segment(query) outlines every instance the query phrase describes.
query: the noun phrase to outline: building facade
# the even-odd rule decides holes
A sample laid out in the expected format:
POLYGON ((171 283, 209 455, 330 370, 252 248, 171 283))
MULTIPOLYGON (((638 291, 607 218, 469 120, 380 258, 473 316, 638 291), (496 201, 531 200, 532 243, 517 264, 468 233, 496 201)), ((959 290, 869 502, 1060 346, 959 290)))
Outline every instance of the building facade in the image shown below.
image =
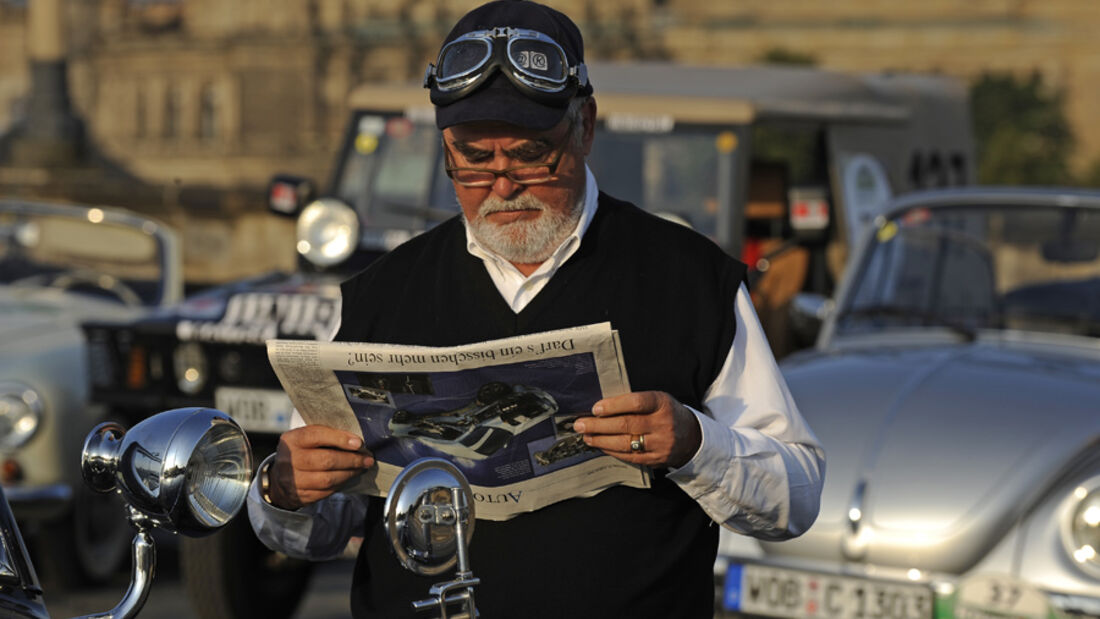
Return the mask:
MULTIPOLYGON (((274 170, 291 170, 324 179, 343 118, 345 96, 355 82, 418 80, 450 23, 479 1, 459 0, 67 0, 71 93, 97 144, 141 177, 228 186, 265 183, 274 170)), ((1091 120, 1100 103, 1100 39, 1089 34, 1100 27, 1100 4, 1091 0, 928 0, 918 3, 877 0, 742 0, 709 3, 681 0, 553 0, 549 3, 575 17, 585 32, 591 59, 660 58, 695 64, 745 64, 774 49, 806 55, 822 67, 844 71, 933 71, 970 79, 984 71, 1040 72, 1048 84, 1065 91, 1068 116, 1079 140, 1076 163, 1082 166, 1100 157, 1100 126, 1091 120)), ((23 17, 26 1, 0 0, 0 129, 17 119, 27 86, 23 17)))
MULTIPOLYGON (((357 82, 419 80, 452 23, 479 0, 62 0, 71 98, 96 148, 140 178, 164 186, 165 203, 187 186, 250 190, 257 197, 273 173, 288 172, 326 182, 346 113, 345 97, 357 82)), ((926 0, 918 3, 881 0, 729 0, 705 3, 693 0, 543 0, 575 18, 585 33, 588 59, 662 59, 693 64, 730 65, 752 63, 772 50, 812 58, 818 66, 841 71, 932 71, 969 80, 986 71, 1041 73, 1046 83, 1065 92, 1066 114, 1078 139, 1074 165, 1080 170, 1100 159, 1100 124, 1093 122, 1100 100, 1100 39, 1100 3, 1093 0, 926 0)), ((0 134, 18 122, 25 109, 29 85, 27 17, 29 0, 0 0, 0 134)), ((250 232, 225 238, 223 246, 241 248, 256 244, 250 232)), ((259 200, 247 198, 243 212, 263 211, 259 200)), ((190 247, 192 256, 219 255, 208 247, 190 247)), ((253 271, 253 262, 234 259, 226 262, 253 271)), ((270 242, 249 250, 260 257, 270 242)), ((293 256, 280 256, 278 265, 292 264, 293 256)), ((0 184, 12 173, 0 167, 0 184)))

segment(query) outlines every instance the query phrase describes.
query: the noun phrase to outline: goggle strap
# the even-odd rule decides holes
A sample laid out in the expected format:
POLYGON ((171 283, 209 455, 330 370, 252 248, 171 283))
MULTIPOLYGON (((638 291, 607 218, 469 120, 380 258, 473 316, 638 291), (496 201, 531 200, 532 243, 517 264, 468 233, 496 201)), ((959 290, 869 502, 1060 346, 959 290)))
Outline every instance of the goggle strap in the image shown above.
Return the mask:
POLYGON ((579 88, 583 88, 587 86, 588 82, 588 75, 585 63, 579 63, 578 65, 568 68, 568 75, 575 78, 579 88))

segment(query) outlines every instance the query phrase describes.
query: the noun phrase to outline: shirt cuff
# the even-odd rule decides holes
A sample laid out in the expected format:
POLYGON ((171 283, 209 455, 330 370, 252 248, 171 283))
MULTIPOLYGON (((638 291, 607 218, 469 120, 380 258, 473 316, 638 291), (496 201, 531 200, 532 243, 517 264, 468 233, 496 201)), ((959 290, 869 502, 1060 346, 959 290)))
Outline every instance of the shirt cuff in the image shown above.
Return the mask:
POLYGON ((697 500, 702 496, 718 489, 722 477, 707 479, 705 473, 711 471, 725 471, 729 465, 729 455, 733 450, 729 443, 729 430, 712 418, 689 406, 685 405, 695 416, 700 427, 701 437, 700 445, 691 459, 681 467, 670 469, 667 478, 677 483, 688 495, 697 500))
POLYGON ((269 503, 262 498, 258 474, 251 483, 247 497, 247 510, 253 529, 257 536, 268 548, 291 556, 305 558, 308 553, 307 549, 313 525, 313 515, 303 510, 289 510, 280 508, 269 503))

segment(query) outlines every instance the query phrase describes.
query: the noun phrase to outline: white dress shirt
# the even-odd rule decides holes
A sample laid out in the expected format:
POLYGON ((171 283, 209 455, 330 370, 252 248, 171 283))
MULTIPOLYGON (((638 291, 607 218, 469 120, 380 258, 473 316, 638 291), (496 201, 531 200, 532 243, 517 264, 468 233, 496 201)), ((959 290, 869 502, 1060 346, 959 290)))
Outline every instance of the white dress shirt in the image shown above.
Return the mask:
MULTIPOLYGON (((775 361, 746 289, 742 284, 733 309, 736 322, 735 337, 722 369, 706 393, 701 412, 693 409, 701 429, 702 442, 693 458, 680 468, 670 470, 667 478, 675 482, 715 521, 732 530, 763 539, 785 539, 805 532, 817 516, 824 469, 824 450, 802 418, 775 361)), ((295 511, 281 510, 263 501, 255 481, 248 496, 249 515, 259 538, 270 547, 293 556, 318 560, 340 555, 352 536, 362 536, 367 503, 365 496, 338 494, 295 511)), ((582 215, 573 233, 561 244, 554 254, 529 276, 524 276, 515 266, 483 247, 467 229, 468 252, 481 259, 502 296, 517 314, 539 293, 563 263, 576 252, 597 208, 598 188, 593 174, 588 169, 582 215)))

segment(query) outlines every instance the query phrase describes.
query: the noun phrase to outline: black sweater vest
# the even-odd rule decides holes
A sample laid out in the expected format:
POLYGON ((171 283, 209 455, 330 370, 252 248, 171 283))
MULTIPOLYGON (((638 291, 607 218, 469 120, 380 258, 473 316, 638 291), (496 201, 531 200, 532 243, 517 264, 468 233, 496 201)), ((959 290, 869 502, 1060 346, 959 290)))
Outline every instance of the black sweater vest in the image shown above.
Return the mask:
MULTIPOLYGON (((479 259, 468 254, 462 221, 455 217, 389 253, 343 285, 343 319, 337 340, 449 346, 608 321, 619 331, 632 391, 662 390, 697 409, 724 362, 734 336, 733 305, 746 268, 699 235, 601 193, 596 214, 578 250, 521 313, 515 314, 501 297, 479 259)), ((477 520, 471 551, 472 569, 483 583, 475 589, 480 612, 486 618, 713 617, 713 568, 718 530, 695 501, 656 470, 652 488, 644 490, 616 486, 590 498, 567 500, 504 522, 477 520)), ((351 602, 354 617, 414 617, 410 601, 426 597, 429 586, 447 577, 418 577, 400 567, 381 528, 381 500, 375 500, 368 517, 366 539, 356 565, 351 602)))

